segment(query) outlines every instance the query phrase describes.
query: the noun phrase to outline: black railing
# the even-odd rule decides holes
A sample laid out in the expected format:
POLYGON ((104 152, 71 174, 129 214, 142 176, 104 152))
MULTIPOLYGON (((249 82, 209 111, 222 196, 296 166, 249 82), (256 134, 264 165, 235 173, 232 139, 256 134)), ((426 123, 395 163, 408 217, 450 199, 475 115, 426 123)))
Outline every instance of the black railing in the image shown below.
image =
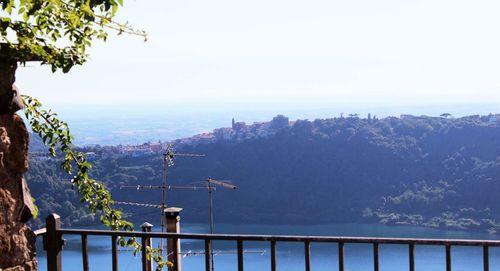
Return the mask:
MULTIPOLYGON (((489 271, 489 247, 500 247, 500 241, 494 240, 476 240, 442 239, 400 238, 354 237, 322 236, 300 236, 278 235, 249 235, 215 234, 166 233, 154 232, 139 232, 96 230, 66 229, 60 228, 59 216, 51 214, 46 221, 46 230, 39 230, 34 233, 44 238, 44 248, 47 252, 47 270, 52 271, 61 271, 61 252, 64 242, 63 235, 80 235, 82 242, 82 262, 84 271, 89 271, 87 243, 87 236, 110 236, 112 249, 112 271, 118 271, 117 237, 133 237, 140 238, 143 244, 152 238, 160 238, 173 240, 174 247, 172 251, 174 260, 172 270, 179 271, 177 240, 205 240, 205 270, 210 271, 210 250, 212 241, 234 241, 237 249, 237 255, 238 271, 243 271, 244 255, 244 243, 248 241, 264 241, 270 243, 270 270, 276 271, 276 248, 278 242, 298 242, 304 244, 305 271, 311 271, 310 243, 338 243, 338 271, 344 271, 344 244, 373 244, 373 263, 375 271, 379 271, 379 244, 397 244, 408 245, 409 271, 415 271, 415 245, 427 245, 444 246, 446 258, 446 271, 452 271, 452 246, 474 246, 483 248, 483 271, 489 271)), ((146 263, 145 251, 143 246, 142 270, 149 270, 146 263)))

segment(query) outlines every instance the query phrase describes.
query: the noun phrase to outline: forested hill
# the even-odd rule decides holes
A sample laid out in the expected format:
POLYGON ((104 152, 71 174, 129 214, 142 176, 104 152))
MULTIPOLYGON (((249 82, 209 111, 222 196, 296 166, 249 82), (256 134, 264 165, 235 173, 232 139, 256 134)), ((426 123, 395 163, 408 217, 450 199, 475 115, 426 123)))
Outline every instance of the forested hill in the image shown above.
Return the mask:
MULTIPOLYGON (((239 188, 235 190, 218 189, 215 194, 216 222, 243 223, 287 223, 371 222, 396 223, 442 227, 480 229, 494 231, 500 228, 500 117, 494 115, 457 118, 401 116, 382 119, 351 117, 296 121, 286 125, 279 121, 249 126, 235 124, 232 128, 214 130, 214 134, 178 141, 176 152, 207 154, 202 158, 178 157, 174 166, 168 168, 169 184, 185 185, 211 177, 231 181, 239 188)), ((94 177, 105 182, 117 200, 139 202, 158 203, 161 194, 156 190, 119 189, 124 185, 159 185, 161 178, 161 151, 139 154, 123 152, 123 146, 97 147, 85 148, 95 162, 94 177)), ((60 173, 57 160, 33 159, 27 178, 43 217, 50 212, 59 212, 67 224, 86 223, 93 219, 85 215, 64 174, 60 173)), ((183 221, 205 221, 207 217, 207 191, 174 190, 168 193, 168 204, 184 208, 183 221)), ((155 221, 158 210, 139 207, 131 208, 125 206, 136 222, 155 221)))

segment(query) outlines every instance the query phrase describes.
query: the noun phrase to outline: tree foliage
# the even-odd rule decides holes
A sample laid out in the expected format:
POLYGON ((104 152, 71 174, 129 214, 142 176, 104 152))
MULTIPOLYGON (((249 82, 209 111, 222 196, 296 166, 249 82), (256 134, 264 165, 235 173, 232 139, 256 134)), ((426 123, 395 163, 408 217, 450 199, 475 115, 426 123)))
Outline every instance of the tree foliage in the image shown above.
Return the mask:
MULTIPOLYGON (((87 203, 91 215, 99 214, 101 223, 114 230, 134 231, 132 223, 122 218, 122 212, 114 208, 109 190, 101 183, 91 178, 89 174, 92 164, 88 162, 84 153, 73 149, 72 141, 73 137, 70 133, 68 124, 58 119, 56 113, 41 109, 42 104, 37 100, 31 97, 24 95, 23 99, 26 106, 24 111, 27 118, 34 133, 36 133, 48 147, 51 155, 56 156, 58 150, 62 155, 63 159, 61 165, 65 172, 73 176, 71 180, 71 184, 79 193, 81 202, 87 203)), ((164 261, 160 249, 147 248, 148 255, 157 263, 157 270, 161 270, 165 266, 172 263, 164 261)), ((128 246, 133 248, 135 254, 141 250, 141 245, 137 242, 136 238, 130 238, 126 241, 122 236, 118 241, 121 246, 128 246)))
MULTIPOLYGON (((24 63, 31 60, 36 60, 51 66, 53 72, 60 69, 66 74, 73 66, 83 64, 87 58, 86 52, 94 40, 106 41, 108 34, 107 30, 114 30, 119 34, 125 33, 142 36, 146 39, 146 32, 133 29, 128 23, 119 23, 113 19, 119 7, 123 5, 123 0, 0 0, 0 64, 24 63)), ((71 184, 79 193, 81 202, 87 203, 91 215, 99 214, 101 223, 113 230, 133 231, 133 224, 126 220, 122 219, 122 213, 113 207, 113 201, 107 188, 101 183, 93 179, 88 174, 93 165, 87 161, 84 153, 74 150, 72 144, 73 137, 70 133, 68 125, 57 118, 57 113, 41 109, 41 102, 29 96, 22 96, 25 106, 24 111, 32 129, 42 140, 46 144, 51 155, 56 156, 58 151, 62 153, 63 159, 61 165, 65 172, 72 175, 71 184)), ((164 260, 159 250, 147 247, 148 257, 153 258, 159 271, 170 262, 164 260)), ((132 247, 135 253, 141 250, 141 246, 134 237, 129 239, 119 238, 119 245, 132 247)), ((71 207, 71 203, 64 201, 64 205, 71 207)))
POLYGON ((45 64, 51 65, 53 72, 60 68, 63 72, 67 72, 75 65, 79 65, 85 62, 87 58, 86 51, 95 39, 105 41, 108 35, 107 29, 115 30, 118 34, 127 33, 146 37, 146 32, 133 29, 128 23, 120 23, 113 20, 117 10, 122 4, 122 0, 0 0, 0 42, 6 44, 2 48, 1 55, 15 62, 23 62, 35 59, 40 60, 45 64))

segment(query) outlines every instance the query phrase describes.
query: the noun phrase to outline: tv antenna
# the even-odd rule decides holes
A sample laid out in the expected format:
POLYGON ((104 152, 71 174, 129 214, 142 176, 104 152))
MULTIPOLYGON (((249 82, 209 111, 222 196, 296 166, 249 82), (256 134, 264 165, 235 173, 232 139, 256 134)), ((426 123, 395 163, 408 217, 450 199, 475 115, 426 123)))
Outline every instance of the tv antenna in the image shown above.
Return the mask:
POLYGON ((137 206, 158 208, 162 209, 166 208, 164 192, 165 194, 166 190, 178 189, 201 190, 205 189, 208 191, 209 209, 209 219, 210 233, 213 234, 214 232, 214 215, 213 196, 213 192, 218 188, 216 187, 221 187, 234 190, 237 189, 237 186, 233 185, 228 181, 215 180, 209 177, 203 182, 206 182, 206 186, 196 185, 191 185, 186 186, 178 185, 167 185, 165 180, 161 186, 155 185, 128 185, 120 186, 120 189, 127 188, 134 188, 138 190, 151 189, 162 189, 162 204, 158 205, 142 203, 124 202, 116 201, 115 203, 127 205, 137 206))
MULTIPOLYGON (((133 188, 139 190, 152 189, 172 190, 177 189, 202 190, 208 190, 209 216, 209 224, 210 234, 214 234, 214 204, 213 200, 214 194, 213 192, 217 190, 217 188, 222 188, 234 190, 238 188, 227 180, 216 180, 209 177, 205 181, 201 181, 190 183, 194 185, 166 185, 166 181, 162 186, 154 185, 131 185, 121 186, 120 189, 127 188, 133 188)), ((214 251, 212 244, 210 244, 210 260, 211 270, 214 271, 214 256, 225 254, 234 254, 237 252, 231 251, 214 251)), ((164 205, 159 205, 142 203, 122 202, 117 202, 115 203, 142 207, 157 208, 163 208, 164 205)), ((242 253, 249 254, 258 254, 262 255, 267 251, 263 250, 247 250, 242 253)), ((197 252, 187 251, 189 252, 182 253, 183 257, 200 255, 201 254, 205 254, 205 252, 197 252)))
MULTIPOLYGON (((221 181, 215 180, 209 177, 206 180, 209 200, 209 205, 210 227, 210 234, 214 234, 214 214, 213 199, 213 195, 212 191, 216 189, 217 186, 229 189, 233 189, 234 190, 238 188, 227 181, 221 181)), ((210 244, 210 254, 211 266, 211 270, 214 271, 214 253, 212 244, 210 244)))
POLYGON ((174 152, 173 145, 168 143, 166 150, 163 155, 163 159, 162 182, 161 188, 162 192, 161 211, 160 217, 161 215, 161 232, 164 232, 164 228, 166 227, 166 222, 164 216, 164 211, 167 205, 166 202, 167 179, 167 167, 170 167, 174 165, 174 158, 178 156, 191 157, 203 157, 206 155, 202 154, 179 153, 174 152))
MULTIPOLYGON (((167 160, 167 164, 164 167, 164 180, 163 185, 159 186, 149 185, 135 185, 121 186, 120 189, 125 188, 134 188, 138 190, 147 189, 162 189, 163 194, 166 190, 177 189, 204 190, 205 188, 208 192, 209 214, 209 224, 210 234, 214 234, 214 213, 213 192, 219 187, 234 190, 238 188, 227 180, 216 180, 209 177, 204 181, 195 183, 205 183, 205 185, 190 185, 186 186, 178 185, 166 185, 165 173, 169 162, 167 160)), ((142 204, 126 202, 118 202, 116 203, 145 207, 151 207, 164 209, 164 201, 165 197, 162 197, 162 205, 144 204, 143 202, 142 204)), ((213 247, 214 246, 210 245, 210 250, 211 270, 214 271, 214 254, 213 247)), ((162 215, 162 220, 164 219, 162 215)), ((163 232, 163 226, 162 229, 163 232)))
MULTIPOLYGON (((162 174, 162 182, 161 186, 146 185, 128 186, 121 186, 120 189, 125 188, 130 188, 134 187, 138 190, 145 189, 161 189, 161 204, 159 205, 143 203, 125 202, 115 202, 115 203, 135 206, 159 208, 160 210, 160 216, 161 232, 166 232, 166 219, 164 216, 164 212, 167 207, 166 196, 166 190, 172 188, 167 186, 167 168, 173 166, 175 161, 175 158, 179 156, 188 157, 204 157, 204 154, 182 153, 177 153, 175 152, 172 144, 168 144, 162 156, 163 163, 162 174)), ((163 239, 160 239, 160 242, 159 246, 163 255, 163 239)))

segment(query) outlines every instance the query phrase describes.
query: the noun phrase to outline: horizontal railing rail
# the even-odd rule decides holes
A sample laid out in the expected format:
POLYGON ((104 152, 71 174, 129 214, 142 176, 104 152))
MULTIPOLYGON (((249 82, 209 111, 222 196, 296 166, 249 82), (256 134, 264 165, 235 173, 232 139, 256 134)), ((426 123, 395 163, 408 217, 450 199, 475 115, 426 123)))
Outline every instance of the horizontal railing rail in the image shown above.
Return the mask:
POLYGON ((58 232, 62 234, 74 235, 87 234, 85 235, 103 236, 161 238, 174 238, 179 239, 202 240, 235 241, 241 240, 244 241, 266 241, 295 242, 307 242, 305 241, 320 243, 368 243, 391 244, 407 244, 411 243, 419 245, 443 245, 466 246, 500 246, 500 240, 484 240, 462 239, 444 239, 422 238, 396 238, 374 237, 357 237, 335 236, 305 236, 283 235, 263 235, 241 234, 209 234, 153 232, 125 231, 93 230, 69 229, 61 228, 58 232))
MULTIPOLYGON (((238 271, 243 271, 244 242, 260 241, 269 242, 270 246, 270 271, 276 271, 276 248, 278 242, 298 242, 304 244, 304 270, 311 271, 311 252, 310 247, 312 243, 336 243, 338 247, 338 271, 344 271, 344 244, 371 244, 373 248, 373 271, 379 271, 379 244, 391 244, 408 245, 408 262, 410 271, 415 271, 415 246, 422 245, 444 246, 446 259, 446 271, 452 271, 451 250, 452 246, 474 246, 483 248, 483 271, 489 271, 489 247, 500 247, 500 240, 443 239, 411 238, 357 237, 333 236, 304 236, 282 235, 260 235, 238 234, 208 234, 151 232, 95 230, 73 229, 66 229, 58 227, 51 229, 48 225, 47 230, 36 231, 44 237, 44 246, 47 251, 47 260, 48 270, 61 271, 60 256, 59 251, 51 252, 48 250, 62 249, 62 235, 80 235, 82 242, 82 251, 83 271, 89 271, 87 243, 87 236, 111 236, 112 256, 112 270, 117 271, 118 267, 116 241, 118 237, 133 237, 140 238, 143 244, 152 238, 172 239, 174 245, 179 240, 204 240, 205 270, 211 271, 210 258, 212 241, 234 241, 237 252, 238 271)), ((174 261, 172 270, 179 271, 177 262, 178 250, 176 245, 172 252, 174 261)), ((145 250, 143 245, 143 270, 150 271, 151 267, 150 263, 146 263, 145 250)), ((47 221, 47 225, 55 224, 49 221, 50 216, 47 221)))

